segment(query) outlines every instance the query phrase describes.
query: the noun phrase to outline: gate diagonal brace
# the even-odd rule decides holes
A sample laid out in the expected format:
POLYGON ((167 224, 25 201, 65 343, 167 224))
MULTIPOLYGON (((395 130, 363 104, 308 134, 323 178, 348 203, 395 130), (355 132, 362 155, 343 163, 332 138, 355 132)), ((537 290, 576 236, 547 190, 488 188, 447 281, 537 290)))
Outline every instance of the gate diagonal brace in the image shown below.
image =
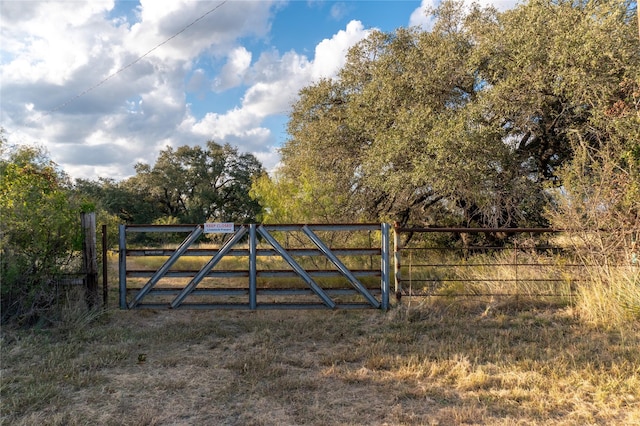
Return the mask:
POLYGON ((360 282, 355 276, 331 251, 313 231, 307 225, 303 225, 302 230, 318 248, 338 269, 350 282, 352 285, 373 307, 378 308, 380 307, 380 302, 374 297, 371 294, 360 282))
POLYGON ((177 308, 199 283, 230 250, 233 246, 239 242, 241 238, 247 233, 247 227, 241 227, 234 235, 234 236, 223 245, 212 259, 206 264, 200 270, 182 290, 170 304, 173 309, 177 308))
POLYGON ((136 295, 133 300, 129 303, 128 308, 133 309, 159 281, 164 276, 179 257, 202 235, 203 231, 202 226, 197 226, 185 239, 175 251, 154 274, 140 291, 136 295))
POLYGON ((329 308, 334 309, 336 308, 336 304, 327 294, 322 288, 318 286, 313 279, 285 250, 269 233, 261 224, 257 230, 269 243, 276 251, 294 270, 305 282, 322 300, 329 308))

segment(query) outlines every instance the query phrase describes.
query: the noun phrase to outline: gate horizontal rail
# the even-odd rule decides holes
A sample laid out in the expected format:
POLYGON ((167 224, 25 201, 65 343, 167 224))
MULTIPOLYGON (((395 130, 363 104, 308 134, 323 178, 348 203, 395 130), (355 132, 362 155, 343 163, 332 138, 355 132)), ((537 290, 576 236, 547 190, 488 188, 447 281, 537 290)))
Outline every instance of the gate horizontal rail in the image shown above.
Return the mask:
MULTIPOLYGON (((264 277, 274 278, 276 277, 287 278, 294 278, 299 275, 294 271, 280 270, 258 270, 255 275, 259 278, 264 277)), ((222 271, 211 271, 205 275, 208 277, 231 278, 245 278, 250 276, 250 271, 230 270, 222 271)), ((307 269, 306 271, 310 276, 327 277, 339 277, 343 275, 339 271, 323 270, 313 270, 307 269)), ((163 276, 175 278, 185 278, 194 276, 199 270, 181 270, 179 271, 169 271, 163 276)), ((143 278, 152 276, 154 271, 144 270, 128 270, 127 277, 143 278)), ((367 270, 351 270, 354 275, 362 277, 381 277, 380 271, 367 270)))
MULTIPOLYGON (((331 250, 335 255, 344 256, 363 255, 367 256, 380 255, 380 248, 373 249, 365 248, 352 249, 346 248, 336 248, 331 250)), ((144 249, 127 249, 127 256, 171 256, 176 251, 173 249, 156 249, 152 250, 144 249)), ((292 256, 323 256, 322 252, 317 249, 294 249, 287 250, 292 256)), ((187 249, 181 256, 211 256, 218 252, 216 249, 187 249)), ((249 256, 250 254, 248 249, 230 249, 226 256, 249 256)), ((270 249, 259 249, 255 251, 257 256, 275 256, 278 254, 276 250, 270 249)))

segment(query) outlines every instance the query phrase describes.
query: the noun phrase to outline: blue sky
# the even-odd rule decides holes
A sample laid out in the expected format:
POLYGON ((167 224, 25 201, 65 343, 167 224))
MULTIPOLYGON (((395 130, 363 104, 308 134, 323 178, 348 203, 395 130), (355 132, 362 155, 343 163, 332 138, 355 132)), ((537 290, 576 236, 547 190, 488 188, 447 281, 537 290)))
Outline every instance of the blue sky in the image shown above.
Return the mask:
POLYGON ((42 1, 0 0, 0 123, 11 144, 42 144, 53 159, 73 178, 97 179, 101 177, 120 179, 133 175, 136 162, 153 163, 159 151, 167 146, 198 145, 210 140, 235 146, 242 152, 253 152, 268 170, 273 170, 279 159, 277 150, 286 139, 287 114, 300 89, 321 78, 333 78, 344 62, 347 50, 375 29, 387 32, 412 25, 429 26, 423 9, 432 5, 431 0, 413 1, 248 1, 140 0, 42 1))

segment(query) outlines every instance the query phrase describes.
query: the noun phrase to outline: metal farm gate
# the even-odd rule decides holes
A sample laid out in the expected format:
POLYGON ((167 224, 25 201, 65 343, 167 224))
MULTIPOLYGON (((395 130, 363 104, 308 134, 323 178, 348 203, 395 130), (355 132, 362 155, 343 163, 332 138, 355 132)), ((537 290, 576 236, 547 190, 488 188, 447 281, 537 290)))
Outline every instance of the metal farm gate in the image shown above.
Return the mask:
POLYGON ((301 309, 324 308, 333 309, 366 308, 389 309, 390 260, 389 247, 389 224, 347 224, 235 225, 230 222, 191 225, 119 225, 119 304, 121 309, 301 309))

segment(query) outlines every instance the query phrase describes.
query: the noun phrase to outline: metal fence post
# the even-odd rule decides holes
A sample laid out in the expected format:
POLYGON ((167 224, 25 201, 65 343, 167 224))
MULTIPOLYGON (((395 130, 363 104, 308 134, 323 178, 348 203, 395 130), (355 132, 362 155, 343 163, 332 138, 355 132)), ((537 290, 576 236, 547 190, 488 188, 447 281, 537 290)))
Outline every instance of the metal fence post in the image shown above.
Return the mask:
POLYGON ((401 252, 400 233, 397 231, 398 225, 397 221, 394 225, 394 278, 396 299, 400 302, 402 292, 401 281, 401 252))
POLYGON ((257 309, 257 262, 256 257, 257 249, 256 228, 256 224, 250 224, 249 227, 249 306, 252 311, 257 309))
POLYGON ((385 311, 389 308, 390 273, 389 238, 389 233, 390 225, 387 223, 382 223, 381 228, 381 290, 382 294, 381 299, 381 309, 385 311))

